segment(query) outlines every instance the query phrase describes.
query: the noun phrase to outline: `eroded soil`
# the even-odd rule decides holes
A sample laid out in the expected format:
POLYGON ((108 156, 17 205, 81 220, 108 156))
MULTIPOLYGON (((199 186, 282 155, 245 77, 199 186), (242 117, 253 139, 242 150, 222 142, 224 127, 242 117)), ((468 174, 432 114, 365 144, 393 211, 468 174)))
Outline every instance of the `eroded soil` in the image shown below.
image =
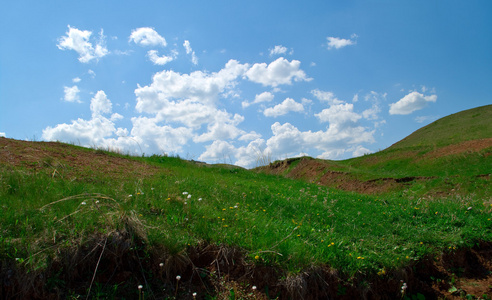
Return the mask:
POLYGON ((103 174, 110 178, 127 178, 129 173, 134 174, 133 178, 140 178, 154 175, 159 169, 146 163, 140 162, 134 160, 108 154, 103 151, 83 148, 75 148, 70 145, 53 142, 32 142, 9 139, 0 137, 0 163, 6 167, 30 169, 28 170, 49 172, 54 176, 63 176, 70 179, 80 179, 79 177, 89 178, 94 174, 103 174))

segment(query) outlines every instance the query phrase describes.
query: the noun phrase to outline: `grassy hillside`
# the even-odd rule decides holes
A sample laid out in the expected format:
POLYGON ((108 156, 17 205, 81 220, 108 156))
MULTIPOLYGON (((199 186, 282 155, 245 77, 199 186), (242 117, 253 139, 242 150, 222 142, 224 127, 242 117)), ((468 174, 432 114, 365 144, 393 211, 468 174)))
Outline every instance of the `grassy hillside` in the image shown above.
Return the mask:
MULTIPOLYGON (((489 265, 485 264, 492 240, 492 200, 471 196, 454 196, 429 202, 395 193, 382 196, 362 195, 277 176, 226 166, 205 165, 165 156, 133 157, 57 143, 25 142, 0 138, 0 229, 0 276, 3 280, 2 295, 6 298, 180 299, 305 299, 412 298, 420 295, 432 299, 441 295, 452 296, 450 290, 467 290, 459 279, 474 274, 480 278, 490 278, 489 265), (408 288, 402 289, 402 280, 408 288)), ((477 295, 489 287, 478 284, 477 295)))
POLYGON ((416 131, 407 137, 388 148, 384 151, 391 151, 396 149, 420 147, 428 147, 437 148, 455 144, 459 144, 467 141, 492 138, 492 105, 488 105, 459 112, 442 118, 416 131))
POLYGON ((466 195, 473 193, 480 197, 486 198, 492 196, 492 189, 489 181, 492 167, 492 105, 465 111, 442 118, 416 131, 401 141, 382 151, 356 158, 340 161, 317 160, 309 158, 290 159, 283 162, 277 162, 259 169, 266 172, 309 181, 340 188, 364 192, 386 192, 405 191, 418 197, 428 194, 439 195, 459 194, 466 195))

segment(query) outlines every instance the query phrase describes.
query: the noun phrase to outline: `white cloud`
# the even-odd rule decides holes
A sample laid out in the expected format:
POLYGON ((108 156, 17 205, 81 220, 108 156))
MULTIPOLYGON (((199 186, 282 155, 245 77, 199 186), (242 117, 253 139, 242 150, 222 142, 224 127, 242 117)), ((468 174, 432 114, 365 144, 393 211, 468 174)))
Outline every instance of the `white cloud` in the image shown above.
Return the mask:
POLYGON ((379 118, 379 114, 381 111, 380 107, 376 104, 372 104, 374 105, 370 108, 363 111, 362 114, 363 117, 368 120, 376 120, 379 118))
POLYGON ((107 96, 104 91, 101 90, 96 93, 96 95, 92 98, 90 106, 93 118, 95 118, 104 114, 108 114, 111 113, 112 109, 112 105, 111 101, 107 98, 107 96))
POLYGON ((370 150, 362 146, 358 146, 353 152, 353 157, 358 157, 363 155, 372 153, 373 151, 370 150))
POLYGON ((273 107, 268 108, 263 111, 264 115, 270 117, 276 117, 284 115, 290 112, 291 111, 296 112, 300 112, 304 110, 304 106, 300 103, 297 102, 291 98, 286 98, 283 102, 273 107))
POLYGON ((292 80, 297 81, 310 81, 312 78, 308 78, 304 71, 300 69, 300 61, 296 60, 289 61, 282 57, 281 57, 268 65, 265 63, 256 63, 245 74, 249 80, 267 86, 277 87, 278 85, 287 84, 292 84, 292 80))
POLYGON ((338 49, 351 45, 355 45, 356 43, 356 41, 357 35, 354 34, 350 37, 353 39, 344 39, 336 37, 327 37, 328 42, 327 43, 327 48, 330 49, 334 49, 332 48, 338 49))
POLYGON ((195 51, 192 50, 190 43, 188 40, 185 40, 183 44, 184 47, 187 54, 191 54, 192 57, 191 60, 194 65, 197 65, 198 63, 198 58, 196 56, 195 51))
POLYGON ((236 137, 245 133, 244 131, 237 128, 237 125, 243 121, 244 121, 244 117, 237 114, 236 113, 233 117, 228 113, 224 111, 216 110, 213 115, 213 119, 209 123, 207 127, 207 132, 193 139, 196 142, 204 142, 214 140, 222 140, 235 139, 236 137))
POLYGON ((77 86, 78 85, 75 85, 71 87, 64 86, 64 100, 68 102, 74 102, 81 103, 79 95, 80 90, 79 89, 77 86))
POLYGON ((231 114, 226 111, 217 108, 218 98, 227 97, 234 94, 233 90, 236 84, 236 80, 248 69, 248 65, 241 64, 234 60, 230 60, 219 72, 210 73, 201 71, 196 71, 189 74, 181 74, 170 70, 166 70, 156 73, 151 84, 143 87, 139 86, 135 91, 137 98, 136 110, 142 112, 154 115, 157 122, 174 123, 180 123, 197 133, 192 139, 198 143, 213 140, 221 140, 234 139, 246 133, 236 127, 245 119, 237 114, 231 114), (206 131, 202 131, 204 125, 206 125, 206 131))
POLYGON ((147 54, 152 63, 153 63, 156 65, 164 65, 171 61, 172 61, 176 58, 177 54, 177 52, 173 52, 171 56, 165 56, 167 55, 160 56, 158 55, 158 51, 156 50, 149 50, 147 54))
POLYGON ((174 128, 168 125, 160 125, 159 120, 155 118, 139 117, 134 117, 132 120, 133 127, 131 131, 131 135, 140 145, 144 150, 151 153, 168 152, 178 152, 182 150, 182 146, 186 144, 193 136, 191 128, 181 127, 174 128))
POLYGON ((112 113, 112 103, 107 97, 104 91, 98 91, 91 101, 90 107, 92 114, 91 120, 78 119, 73 121, 69 124, 59 124, 54 127, 48 127, 43 130, 42 138, 46 140, 56 140, 70 142, 77 142, 84 146, 108 147, 140 154, 147 153, 178 152, 182 150, 182 146, 193 137, 192 128, 180 127, 174 128, 167 125, 161 125, 158 119, 139 116, 131 119, 133 127, 130 133, 126 128, 116 128, 115 122, 124 118, 119 113, 112 113))
POLYGON ((113 122, 103 115, 111 113, 111 103, 103 91, 98 91, 96 95, 92 98, 90 107, 92 114, 92 118, 89 120, 80 119, 75 120, 70 124, 59 124, 54 127, 48 127, 43 130, 42 137, 46 140, 56 140, 70 142, 76 141, 86 146, 100 145, 104 145, 104 139, 111 136, 116 130, 113 122))
POLYGON ((440 117, 436 116, 419 116, 415 118, 415 121, 418 123, 431 122, 436 120, 440 117))
MULTIPOLYGON (((288 49, 285 47, 281 45, 277 45, 272 49, 270 49, 270 56, 277 55, 282 55, 287 53, 288 49)), ((292 49, 291 52, 288 54, 293 54, 293 53, 292 49)))
POLYGON ((87 63, 94 59, 97 60, 103 57, 109 53, 109 52, 105 45, 105 38, 102 29, 100 33, 99 38, 94 48, 93 44, 89 41, 92 34, 92 32, 87 30, 80 30, 76 28, 73 28, 68 25, 68 31, 66 32, 66 36, 63 36, 58 39, 57 47, 61 50, 72 50, 76 51, 79 55, 79 61, 83 63, 87 63))
POLYGON ((88 72, 89 75, 93 78, 95 78, 96 74, 93 70, 89 69, 88 72))
POLYGON ((344 127, 339 124, 330 124, 326 131, 301 131, 290 123, 281 124, 277 122, 271 126, 273 136, 267 140, 267 150, 275 156, 282 156, 290 157, 299 153, 309 153, 315 150, 322 151, 321 158, 329 159, 333 159, 337 158, 348 151, 355 145, 359 145, 362 143, 370 143, 374 142, 373 131, 369 131, 365 128, 356 124, 346 123, 344 127))
POLYGON ((255 132, 255 131, 251 131, 253 132, 246 133, 242 135, 242 136, 238 138, 238 140, 243 141, 250 141, 254 140, 259 139, 261 138, 261 134, 255 132))
POLYGON ((132 41, 137 44, 144 46, 159 46, 166 47, 167 43, 164 37, 160 36, 153 28, 147 27, 143 27, 141 28, 133 29, 128 41, 132 41))
POLYGON ((328 108, 323 110, 319 113, 314 115, 319 118, 321 122, 329 122, 331 126, 346 126, 347 123, 355 123, 362 117, 353 111, 353 104, 346 103, 344 104, 336 104, 332 105, 328 108))
POLYGON ((4 132, 0 132, 0 137, 6 137, 6 133, 4 132))
POLYGON ((364 96, 364 100, 367 102, 373 103, 372 104, 371 108, 369 108, 363 111, 362 114, 363 117, 368 120, 375 120, 379 119, 379 114, 381 111, 380 104, 382 101, 386 101, 386 98, 387 94, 385 93, 380 93, 373 91, 371 91, 364 96))
POLYGON ((233 159, 235 156, 236 149, 233 145, 226 141, 216 140, 210 145, 206 147, 206 151, 200 155, 198 159, 201 160, 217 162, 233 164, 234 163, 233 159))
POLYGON ((335 104, 339 104, 344 103, 344 102, 336 98, 336 97, 333 92, 322 91, 317 89, 311 91, 311 94, 317 98, 318 100, 326 102, 330 104, 330 105, 335 104))
POLYGON ((272 101, 274 99, 274 95, 272 93, 268 92, 264 92, 260 94, 256 94, 254 101, 250 103, 251 102, 243 101, 242 103, 242 107, 245 108, 250 106, 250 105, 259 103, 268 102, 272 101))
POLYGON ((72 81, 73 83, 77 83, 81 81, 81 78, 77 77, 73 78, 72 81))
POLYGON ((206 146, 206 151, 200 155, 199 160, 211 161, 218 163, 229 163, 244 167, 249 167, 258 166, 268 161, 271 156, 267 149, 265 149, 265 141, 259 138, 252 141, 246 146, 236 147, 231 143, 224 141, 215 141, 210 145, 206 146))
POLYGON ((398 102, 390 104, 390 108, 389 113, 393 115, 397 114, 402 115, 406 115, 423 108, 430 102, 436 102, 437 98, 437 95, 424 96, 424 95, 415 91, 408 94, 398 101, 398 102))
POLYGON ((168 109, 169 105, 174 104, 173 100, 178 100, 177 104, 181 101, 186 101, 190 104, 196 105, 200 104, 205 105, 214 105, 220 95, 234 88, 236 79, 247 71, 248 65, 241 64, 234 60, 230 60, 220 72, 209 73, 200 71, 196 71, 189 74, 182 74, 169 70, 162 71, 155 74, 151 85, 142 87, 140 85, 135 91, 137 98, 136 110, 140 112, 155 113, 168 109))
POLYGON ((291 157, 300 153, 313 153, 313 151, 318 151, 322 153, 317 157, 327 159, 336 159, 347 153, 358 153, 362 151, 362 144, 374 142, 374 131, 360 125, 359 120, 363 117, 354 111, 354 105, 337 99, 333 93, 315 90, 311 93, 322 101, 327 102, 329 107, 314 115, 323 123, 328 123, 326 130, 312 131, 301 131, 296 127, 289 123, 281 124, 277 122, 271 125, 272 135, 266 142, 267 148, 265 149, 275 156, 280 156, 291 157))

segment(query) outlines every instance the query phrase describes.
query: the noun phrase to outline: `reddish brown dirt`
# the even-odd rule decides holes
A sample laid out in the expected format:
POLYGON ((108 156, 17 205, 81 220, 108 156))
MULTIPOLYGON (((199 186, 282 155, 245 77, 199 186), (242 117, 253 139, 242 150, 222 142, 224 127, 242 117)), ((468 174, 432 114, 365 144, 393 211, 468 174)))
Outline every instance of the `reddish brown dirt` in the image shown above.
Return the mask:
POLYGON ((492 278, 491 273, 492 245, 485 243, 472 248, 455 250, 437 257, 430 257, 400 270, 389 270, 383 275, 364 276, 347 278, 326 266, 314 267, 296 275, 289 275, 275 267, 251 264, 247 262, 241 250, 218 245, 202 244, 189 248, 186 252, 171 254, 164 249, 145 250, 145 243, 123 231, 104 236, 93 237, 87 244, 62 250, 52 262, 51 267, 41 272, 26 272, 5 261, 0 261, 0 278, 3 283, 1 299, 62 299, 67 297, 65 289, 84 295, 90 285, 94 272, 94 265, 99 261, 95 279, 99 286, 111 286, 118 285, 118 298, 122 296, 137 299, 136 286, 145 282, 145 292, 152 292, 155 299, 175 298, 180 299, 194 299, 192 293, 197 292, 197 299, 231 299, 231 290, 237 299, 303 299, 307 300, 324 299, 403 299, 401 288, 404 282, 407 286, 405 295, 416 300, 419 293, 427 299, 491 299, 483 297, 492 295, 492 278), (55 287, 54 282, 48 283, 54 276, 63 285, 55 287), (181 278, 179 289, 175 279, 178 274, 181 278))
MULTIPOLYGON (((258 169, 269 174, 283 175, 289 178, 306 180, 306 181, 344 190, 368 194, 377 194, 404 189, 409 182, 427 180, 431 178, 425 177, 389 178, 382 178, 366 181, 358 180, 355 176, 345 172, 333 171, 332 165, 328 162, 306 158, 300 158, 300 162, 296 166, 291 169, 291 164, 297 159, 289 159, 271 164, 258 169)), ((434 159, 440 157, 465 153, 479 152, 485 149, 492 147, 492 138, 488 138, 463 142, 459 144, 451 145, 428 152, 419 159, 434 159)), ((418 152, 404 152, 396 155, 393 159, 400 155, 402 159, 417 153, 418 152)), ((487 156, 492 154, 492 150, 484 153, 487 156)), ((489 178, 489 174, 479 176, 489 178)), ((373 158, 376 160, 372 163, 377 163, 378 158, 373 158)))
MULTIPOLYGON (((422 158, 423 159, 436 158, 451 155, 455 155, 463 153, 479 152, 485 149, 492 147, 492 138, 488 138, 486 139, 482 139, 467 141, 457 144, 449 145, 435 150, 425 154, 422 158)), ((492 152, 492 150, 485 154, 489 156, 492 152)))
POLYGON ((382 178, 375 180, 366 181, 358 180, 348 173, 330 170, 330 164, 325 162, 308 158, 302 158, 300 162, 289 171, 288 171, 293 160, 287 160, 275 163, 261 169, 261 171, 272 174, 280 175, 284 175, 289 178, 305 180, 309 182, 349 191, 354 191, 359 193, 372 194, 379 194, 400 189, 404 186, 406 182, 416 180, 422 180, 426 178, 405 178, 401 179, 387 178, 382 178))
POLYGON ((10 167, 22 168, 37 171, 44 171, 49 172, 54 176, 62 176, 80 179, 79 177, 90 178, 92 174, 96 173, 100 174, 102 168, 107 177, 116 178, 121 178, 128 177, 128 173, 136 175, 133 178, 140 178, 153 175, 157 172, 158 168, 144 163, 122 157, 110 155, 102 151, 83 148, 77 149, 72 146, 65 144, 53 142, 32 142, 15 140, 4 138, 0 138, 0 164, 10 167))

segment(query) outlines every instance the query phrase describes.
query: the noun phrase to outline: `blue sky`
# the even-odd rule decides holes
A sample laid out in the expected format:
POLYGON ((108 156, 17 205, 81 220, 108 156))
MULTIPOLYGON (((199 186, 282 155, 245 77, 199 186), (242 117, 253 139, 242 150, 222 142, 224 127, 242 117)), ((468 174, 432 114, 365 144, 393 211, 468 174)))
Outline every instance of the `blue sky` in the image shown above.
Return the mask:
POLYGON ((441 117, 463 110, 492 103, 492 1, 375 1, 44 1, 11 1, 2 3, 0 22, 0 135, 15 139, 64 141, 86 146, 116 149, 133 154, 169 154, 212 163, 231 163, 247 167, 256 167, 260 158, 280 159, 302 155, 330 159, 344 159, 384 149, 418 129, 441 117))

